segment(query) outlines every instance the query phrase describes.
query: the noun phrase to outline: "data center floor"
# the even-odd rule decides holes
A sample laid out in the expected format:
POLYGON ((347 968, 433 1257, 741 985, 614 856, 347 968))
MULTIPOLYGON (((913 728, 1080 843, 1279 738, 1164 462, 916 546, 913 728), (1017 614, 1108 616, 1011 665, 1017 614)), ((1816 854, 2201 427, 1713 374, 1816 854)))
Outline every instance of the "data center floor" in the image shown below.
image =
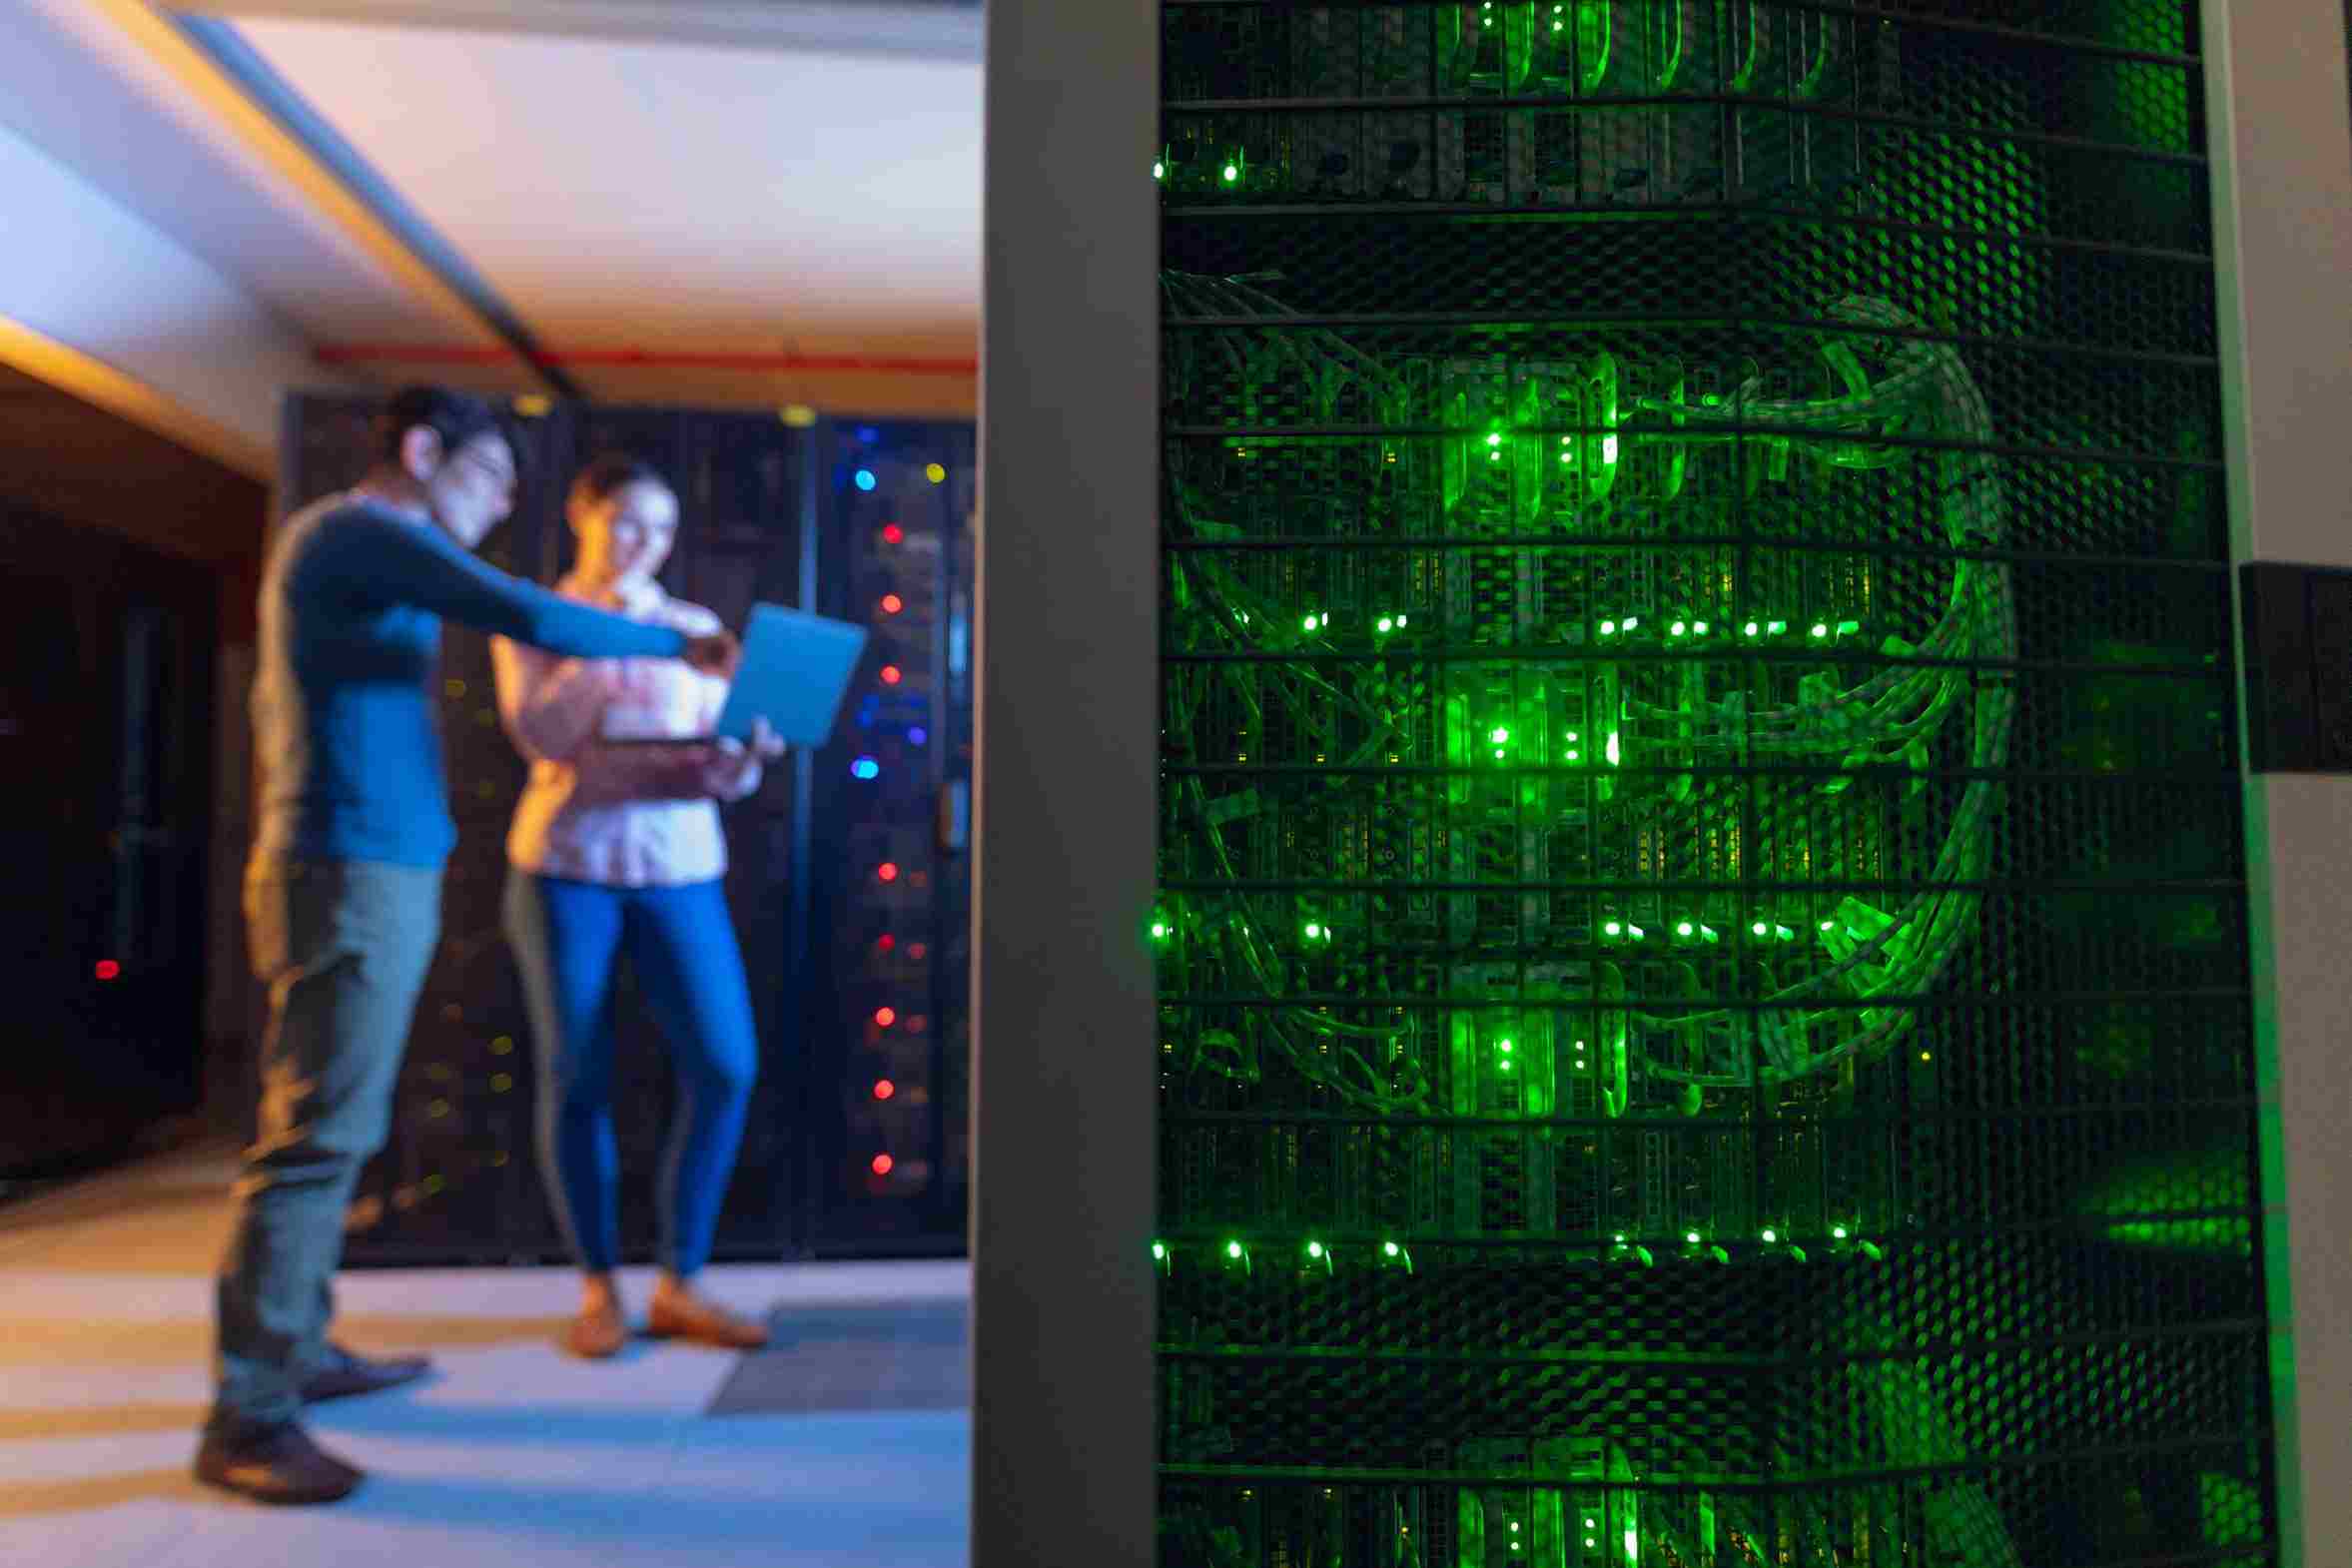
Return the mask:
MULTIPOLYGON (((373 1472, 358 1496, 325 1510, 268 1510, 200 1488, 188 1476, 197 1426, 209 1395, 210 1276, 228 1221, 229 1154, 168 1156, 0 1210, 0 1563, 87 1568, 245 1568, 258 1562, 500 1568, 725 1565, 928 1568, 966 1562, 969 1423, 953 1336, 969 1273, 961 1261, 714 1267, 705 1284, 738 1310, 778 1312, 779 1353, 827 1360, 826 1375, 793 1390, 732 1354, 637 1342, 610 1364, 568 1360, 553 1343, 574 1284, 553 1268, 347 1272, 339 1281, 339 1337, 362 1352, 430 1351, 440 1370, 431 1384, 318 1407, 311 1423, 325 1444, 373 1472), (863 1318, 877 1327, 855 1337, 875 1375, 843 1375, 843 1322, 863 1318)), ((641 1313, 651 1271, 623 1270, 624 1294, 641 1313)))

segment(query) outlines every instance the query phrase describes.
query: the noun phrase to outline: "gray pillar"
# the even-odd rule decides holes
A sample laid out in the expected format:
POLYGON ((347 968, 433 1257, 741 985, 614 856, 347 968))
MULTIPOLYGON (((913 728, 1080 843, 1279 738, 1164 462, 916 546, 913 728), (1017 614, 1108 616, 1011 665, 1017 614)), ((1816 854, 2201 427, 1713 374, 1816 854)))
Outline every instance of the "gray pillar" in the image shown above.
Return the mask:
MULTIPOLYGON (((2204 25, 2220 328, 2235 558, 2352 566, 2352 122, 2348 123, 2344 0, 2205 0, 2204 25)), ((2264 1110, 2263 1192, 2281 1485, 2282 1561, 2290 1568, 2337 1568, 2352 1561, 2352 1148, 2345 1136, 2352 1091, 2352 777, 2277 774, 2248 778, 2246 800, 2255 1008, 2264 1110)))
POLYGON ((1153 1560, 1152 1227, 1155 1159, 1152 976, 1145 935, 1154 880, 1157 751, 1157 194, 1150 172, 1157 120, 1158 7, 1144 0, 991 0, 988 8, 974 917, 974 1338, 972 1562, 979 1568, 1144 1568, 1153 1560))

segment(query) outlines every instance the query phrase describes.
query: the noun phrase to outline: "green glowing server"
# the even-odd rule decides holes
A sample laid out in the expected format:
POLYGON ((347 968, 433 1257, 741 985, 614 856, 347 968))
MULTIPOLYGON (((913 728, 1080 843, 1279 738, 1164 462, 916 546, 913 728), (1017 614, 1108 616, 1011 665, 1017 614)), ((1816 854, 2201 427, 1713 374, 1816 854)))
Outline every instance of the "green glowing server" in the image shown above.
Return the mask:
POLYGON ((1161 1552, 1170 1568, 1992 1568, 2266 1559, 2264 1354, 2248 1182, 2253 1156, 2211 272, 2193 11, 2174 0, 2002 0, 1863 6, 1700 0, 1315 6, 1165 0, 1163 117, 1164 752, 1159 900, 1161 1552))

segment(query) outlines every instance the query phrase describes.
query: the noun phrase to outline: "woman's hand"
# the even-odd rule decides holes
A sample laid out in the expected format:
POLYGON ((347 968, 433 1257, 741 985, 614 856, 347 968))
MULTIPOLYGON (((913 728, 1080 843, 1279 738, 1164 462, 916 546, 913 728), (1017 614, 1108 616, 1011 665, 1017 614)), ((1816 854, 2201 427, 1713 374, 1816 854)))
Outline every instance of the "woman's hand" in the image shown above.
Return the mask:
POLYGON ((722 628, 710 633, 687 637, 683 659, 701 674, 732 680, 740 659, 740 645, 736 636, 722 628))
POLYGON ((727 803, 740 800, 756 790, 762 778, 764 761, 780 756, 786 747, 763 719, 756 719, 750 743, 720 735, 711 743, 709 759, 703 767, 703 780, 710 794, 727 803))

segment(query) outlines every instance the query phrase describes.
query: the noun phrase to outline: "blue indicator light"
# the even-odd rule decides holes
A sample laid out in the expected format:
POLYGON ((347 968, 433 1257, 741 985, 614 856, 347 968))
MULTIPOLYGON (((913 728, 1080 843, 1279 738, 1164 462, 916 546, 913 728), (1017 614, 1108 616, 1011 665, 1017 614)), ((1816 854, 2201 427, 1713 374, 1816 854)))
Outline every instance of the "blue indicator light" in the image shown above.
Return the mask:
POLYGON ((872 471, 860 468, 855 475, 855 482, 860 491, 871 491, 876 488, 877 480, 872 471))
POLYGON ((878 777, 880 770, 878 762, 871 756, 862 756, 852 763, 851 771, 854 777, 863 780, 871 780, 878 777))

